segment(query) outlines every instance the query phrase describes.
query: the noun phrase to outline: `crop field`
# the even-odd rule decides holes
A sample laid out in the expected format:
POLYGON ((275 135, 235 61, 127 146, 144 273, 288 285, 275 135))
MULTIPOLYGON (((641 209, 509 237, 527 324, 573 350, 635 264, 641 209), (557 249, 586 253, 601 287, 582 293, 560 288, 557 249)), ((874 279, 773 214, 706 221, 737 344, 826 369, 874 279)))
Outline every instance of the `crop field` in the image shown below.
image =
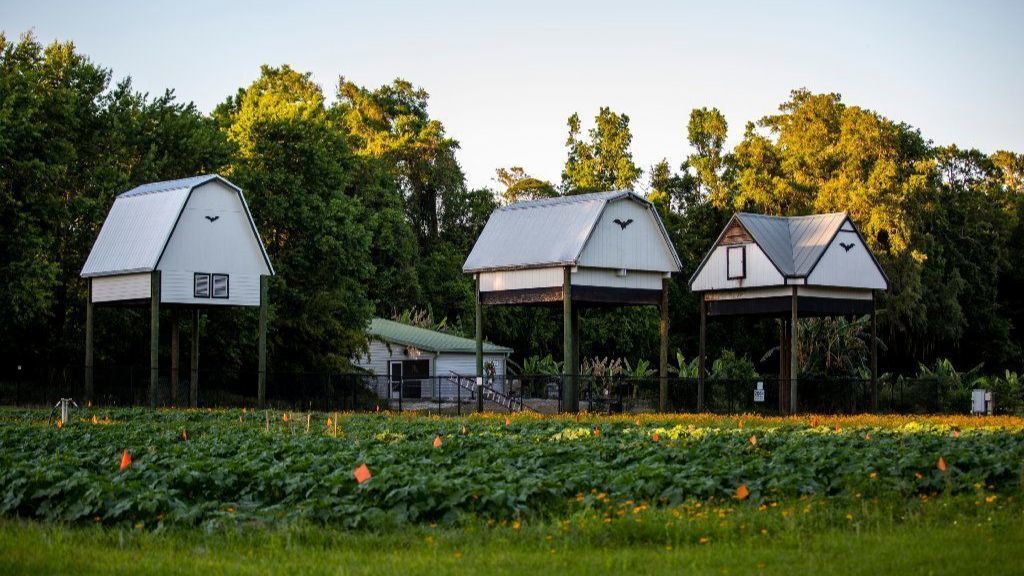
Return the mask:
POLYGON ((61 571, 150 573, 214 570, 231 573, 266 573, 270 567, 320 573, 518 572, 530 568, 586 573, 620 569, 675 573, 683 568, 720 573, 886 573, 898 567, 932 573, 972 571, 1011 573, 1024 571, 1024 492, 1024 419, 1005 417, 804 416, 787 418, 696 415, 590 416, 476 415, 459 418, 379 414, 335 414, 240 410, 81 410, 61 428, 45 411, 0 409, 0 565, 15 572, 61 571), (175 562, 185 553, 195 562, 175 562))

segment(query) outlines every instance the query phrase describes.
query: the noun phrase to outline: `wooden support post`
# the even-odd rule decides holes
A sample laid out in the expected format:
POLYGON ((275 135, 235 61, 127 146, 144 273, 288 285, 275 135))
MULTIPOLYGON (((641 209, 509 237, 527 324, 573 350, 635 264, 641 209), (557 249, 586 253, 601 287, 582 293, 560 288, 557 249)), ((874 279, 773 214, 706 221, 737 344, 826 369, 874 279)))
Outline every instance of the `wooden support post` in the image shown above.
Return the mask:
POLYGON ((177 389, 180 382, 180 329, 177 309, 172 308, 170 314, 171 318, 171 360, 170 403, 174 407, 177 402, 177 389))
POLYGON ((778 353, 779 357, 778 374, 778 390, 779 394, 778 401, 778 409, 780 415, 784 414, 785 405, 783 399, 783 391, 782 382, 785 377, 785 372, 784 368, 786 360, 784 355, 785 329, 785 320, 779 318, 778 323, 778 332, 779 340, 778 353))
POLYGON ((198 404, 199 361, 199 344, 200 312, 198 308, 192 311, 192 335, 190 361, 191 367, 189 404, 191 408, 196 408, 198 404))
POLYGON ((662 278, 662 286, 660 308, 660 316, 659 335, 660 339, 659 354, 659 411, 666 412, 668 408, 668 345, 669 327, 668 304, 668 288, 669 278, 662 278))
POLYGON ((268 313, 268 275, 260 275, 260 298, 259 321, 258 354, 258 406, 261 408, 265 406, 266 398, 266 368, 267 364, 266 353, 266 344, 268 313))
POLYGON ((94 308, 92 296, 92 278, 87 280, 88 285, 86 309, 85 341, 84 380, 84 401, 87 403, 93 401, 94 391, 94 308))
POLYGON ((789 353, 790 359, 790 372, 789 376, 790 388, 790 411, 794 414, 798 412, 798 376, 799 372, 798 359, 799 352, 798 335, 798 290, 795 285, 792 289, 791 306, 790 347, 789 353))
POLYGON ((477 384, 476 388, 477 404, 477 411, 481 413, 484 409, 482 381, 484 377, 483 332, 483 314, 480 290, 480 274, 477 272, 475 280, 475 335, 476 357, 476 368, 477 384))
POLYGON ((573 306, 571 296, 571 268, 567 266, 563 270, 563 288, 562 292, 563 300, 563 386, 562 410, 569 412, 578 412, 579 408, 578 395, 578 383, 574 374, 577 370, 574 367, 573 353, 574 349, 572 324, 573 306))
MULTIPOLYGON (((573 349, 571 369, 571 375, 580 383, 580 340, 579 336, 580 314, 580 306, 572 306, 572 335, 573 349)), ((581 396, 581 383, 576 385, 577 397, 581 396)), ((592 405, 593 399, 591 397, 589 405, 592 405)))
POLYGON ((151 276, 151 301, 150 368, 149 401, 151 407, 156 407, 158 401, 159 361, 159 328, 161 276, 160 271, 154 271, 151 276))
POLYGON ((871 410, 878 413, 879 407, 877 364, 877 339, 876 304, 874 291, 872 294, 871 327, 871 344, 870 348, 871 352, 871 410))
POLYGON ((700 319, 699 342, 698 371, 697 408, 698 411, 704 411, 704 406, 706 363, 706 314, 707 316, 706 304, 703 293, 700 293, 700 319))

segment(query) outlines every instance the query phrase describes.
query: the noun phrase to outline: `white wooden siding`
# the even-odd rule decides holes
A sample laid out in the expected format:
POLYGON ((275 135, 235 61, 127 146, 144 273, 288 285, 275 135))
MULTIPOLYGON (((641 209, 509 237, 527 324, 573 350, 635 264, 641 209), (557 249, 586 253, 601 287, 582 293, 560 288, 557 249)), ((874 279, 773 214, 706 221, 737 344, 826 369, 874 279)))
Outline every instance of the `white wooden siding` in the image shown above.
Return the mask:
POLYGON ((673 256, 661 231, 655 216, 647 206, 626 198, 608 202, 584 247, 577 262, 581 266, 615 269, 662 271, 674 271, 678 269, 673 256), (614 221, 617 219, 621 222, 633 221, 624 228, 614 221))
POLYGON ((486 272, 480 273, 480 279, 481 291, 498 291, 561 286, 563 282, 563 267, 547 267, 542 268, 486 272))
POLYGON ((765 287, 745 290, 714 292, 710 292, 704 297, 708 301, 724 301, 767 298, 784 297, 792 297, 792 287, 765 287))
POLYGON ((96 277, 92 279, 92 299, 94 303, 144 299, 151 299, 151 273, 146 273, 131 274, 103 277, 96 277))
POLYGON ((822 255, 820 260, 808 277, 808 285, 833 286, 883 290, 887 289, 887 283, 858 235, 852 231, 840 230, 822 255), (841 245, 845 243, 849 250, 841 245))
POLYGON ((162 272, 161 301, 171 303, 248 306, 259 306, 259 276, 270 274, 238 192, 216 180, 195 188, 185 206, 157 267, 162 272), (193 280, 195 272, 206 273, 223 273, 229 275, 229 299, 204 298, 194 298, 193 280))
POLYGON ((700 273, 694 280, 692 286, 692 291, 701 291, 785 285, 784 278, 758 245, 752 243, 746 245, 746 275, 744 279, 729 280, 727 266, 727 246, 717 246, 711 254, 700 273))
POLYGON ((571 275, 571 281, 573 286, 596 286, 620 288, 646 289, 661 290, 663 273, 659 272, 639 271, 627 271, 626 276, 619 276, 617 270, 578 267, 571 275))
MULTIPOLYGON (((440 353, 424 352, 415 359, 405 354, 406 346, 399 344, 388 344, 379 340, 370 340, 367 354, 351 359, 354 365, 369 371, 383 380, 377 387, 380 392, 388 389, 384 384, 390 372, 390 362, 417 359, 430 361, 430 374, 434 376, 433 380, 422 382, 421 397, 426 398, 435 397, 439 394, 445 397, 453 397, 457 395, 454 386, 448 384, 447 379, 452 372, 464 376, 473 376, 476 371, 475 354, 461 353, 440 353)), ((495 372, 499 383, 504 387, 505 359, 504 354, 484 354, 484 362, 494 362, 495 372)))

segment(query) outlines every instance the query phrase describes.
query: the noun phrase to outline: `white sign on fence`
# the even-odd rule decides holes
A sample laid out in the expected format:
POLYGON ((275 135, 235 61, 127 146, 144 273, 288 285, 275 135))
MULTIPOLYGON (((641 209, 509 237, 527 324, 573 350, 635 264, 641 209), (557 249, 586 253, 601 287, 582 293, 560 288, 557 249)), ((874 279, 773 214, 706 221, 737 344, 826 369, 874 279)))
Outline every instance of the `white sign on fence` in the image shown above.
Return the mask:
POLYGON ((763 381, 758 381, 756 385, 756 389, 754 391, 754 402, 765 402, 765 393, 763 381))

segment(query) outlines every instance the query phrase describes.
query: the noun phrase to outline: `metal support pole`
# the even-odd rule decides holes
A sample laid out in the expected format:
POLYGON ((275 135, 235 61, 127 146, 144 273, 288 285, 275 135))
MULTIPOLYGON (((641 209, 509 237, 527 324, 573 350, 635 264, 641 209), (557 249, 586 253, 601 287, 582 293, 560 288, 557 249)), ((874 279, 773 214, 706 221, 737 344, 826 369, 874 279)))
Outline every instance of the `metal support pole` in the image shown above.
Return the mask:
POLYGON ((177 391, 180 381, 180 329, 177 309, 171 308, 171 370, 170 393, 170 401, 172 406, 175 406, 177 402, 177 391))
POLYGON ((579 412, 579 406, 577 388, 578 383, 575 378, 573 333, 572 326, 573 306, 571 298, 571 267, 564 267, 563 272, 563 376, 564 383, 563 390, 563 410, 570 412, 579 412))
POLYGON ((877 365, 877 336, 876 307, 875 296, 872 292, 871 329, 871 408, 873 412, 878 412, 879 408, 877 365))
POLYGON ((659 354, 659 411, 666 412, 668 407, 668 339, 669 327, 668 304, 668 288, 669 278, 662 278, 662 286, 660 308, 660 316, 659 335, 660 339, 659 354))
POLYGON ((196 408, 198 403, 199 356, 199 340, 200 312, 198 308, 192 311, 192 334, 190 360, 191 367, 189 404, 191 408, 196 408))
POLYGON ((476 385, 477 407, 477 412, 483 412, 484 408, 483 395, 484 360, 483 353, 483 314, 480 290, 480 274, 478 273, 475 278, 475 335, 476 357, 476 385))
POLYGON ((87 301, 86 306, 85 344, 84 377, 84 399, 86 403, 91 402, 94 394, 94 308, 92 294, 92 278, 88 279, 87 301))
POLYGON ((704 404, 706 372, 706 321, 707 311, 703 293, 699 294, 700 302, 700 322, 699 345, 698 370, 697 411, 704 411, 704 404))
POLYGON ((266 342, 268 315, 268 276, 260 275, 260 298, 259 321, 258 354, 258 406, 261 408, 265 406, 266 398, 266 342))
POLYGON ((779 319, 779 363, 778 386, 778 407, 780 416, 786 414, 788 405, 788 384, 789 374, 788 370, 789 362, 789 320, 785 318, 779 319))
POLYGON ((154 271, 151 276, 151 303, 150 366, 149 403, 151 407, 156 407, 158 399, 159 361, 159 325, 161 276, 159 271, 154 271))
POLYGON ((799 352, 798 333, 798 290, 796 286, 792 287, 791 309, 790 342, 790 409, 793 414, 798 413, 798 376, 799 372, 798 359, 799 352))

